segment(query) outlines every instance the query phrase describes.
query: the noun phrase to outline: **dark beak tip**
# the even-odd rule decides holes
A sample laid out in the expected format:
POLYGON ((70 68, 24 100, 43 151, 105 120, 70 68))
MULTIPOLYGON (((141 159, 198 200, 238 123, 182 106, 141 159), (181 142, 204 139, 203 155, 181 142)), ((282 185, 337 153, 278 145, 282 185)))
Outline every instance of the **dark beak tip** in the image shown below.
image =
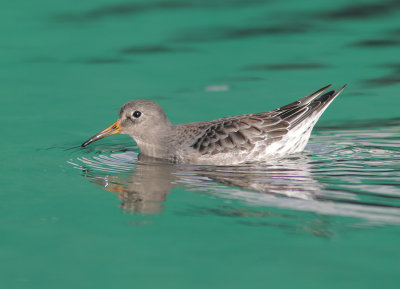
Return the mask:
POLYGON ((120 133, 120 127, 118 121, 112 125, 104 130, 91 137, 91 138, 87 140, 83 143, 82 142, 81 147, 85 147, 94 142, 101 139, 115 134, 120 133))
POLYGON ((81 147, 85 147, 88 146, 92 141, 90 140, 92 139, 88 140, 81 144, 81 147))

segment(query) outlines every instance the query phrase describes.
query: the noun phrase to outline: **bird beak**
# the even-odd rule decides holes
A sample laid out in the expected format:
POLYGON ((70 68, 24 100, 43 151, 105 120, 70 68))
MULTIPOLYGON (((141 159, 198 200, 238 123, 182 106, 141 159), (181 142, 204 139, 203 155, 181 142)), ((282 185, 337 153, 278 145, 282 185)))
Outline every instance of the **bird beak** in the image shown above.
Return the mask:
POLYGON ((95 135, 83 143, 81 146, 84 147, 90 144, 91 143, 103 138, 109 136, 120 133, 121 132, 121 128, 119 123, 117 120, 116 122, 104 130, 95 135))

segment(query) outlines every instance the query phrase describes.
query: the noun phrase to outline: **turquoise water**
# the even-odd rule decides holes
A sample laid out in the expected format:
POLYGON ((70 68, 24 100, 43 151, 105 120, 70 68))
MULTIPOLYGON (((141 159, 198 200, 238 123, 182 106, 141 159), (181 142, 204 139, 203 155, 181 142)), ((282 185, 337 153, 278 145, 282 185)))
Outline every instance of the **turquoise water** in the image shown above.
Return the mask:
POLYGON ((79 1, 58 2, 41 0, 4 2, 0 11, 1 35, 0 49, 1 117, 3 124, 0 203, 0 288, 328 288, 398 288, 400 280, 400 117, 399 113, 400 65, 400 3, 396 1, 327 2, 317 1, 173 1, 79 1), (158 101, 173 123, 208 120, 225 116, 275 109, 329 84, 349 85, 322 116, 304 153, 264 164, 230 167, 177 166, 140 157, 134 142, 127 136, 119 135, 97 142, 86 148, 79 148, 82 142, 117 119, 119 106, 132 99, 145 98, 158 101))

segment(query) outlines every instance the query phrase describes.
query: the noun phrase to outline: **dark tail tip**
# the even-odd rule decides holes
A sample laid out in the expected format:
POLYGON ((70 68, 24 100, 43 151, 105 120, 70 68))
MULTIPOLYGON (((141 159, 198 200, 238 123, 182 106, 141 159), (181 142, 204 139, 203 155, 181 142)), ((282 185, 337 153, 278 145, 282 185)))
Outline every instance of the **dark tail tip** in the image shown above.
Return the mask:
POLYGON ((319 101, 323 103, 331 99, 333 99, 339 94, 343 91, 346 86, 346 84, 338 90, 336 91, 333 90, 326 93, 319 97, 318 100, 319 101))
POLYGON ((318 102, 319 101, 323 103, 332 97, 333 94, 334 96, 335 92, 333 89, 332 91, 330 91, 324 94, 318 98, 318 102))

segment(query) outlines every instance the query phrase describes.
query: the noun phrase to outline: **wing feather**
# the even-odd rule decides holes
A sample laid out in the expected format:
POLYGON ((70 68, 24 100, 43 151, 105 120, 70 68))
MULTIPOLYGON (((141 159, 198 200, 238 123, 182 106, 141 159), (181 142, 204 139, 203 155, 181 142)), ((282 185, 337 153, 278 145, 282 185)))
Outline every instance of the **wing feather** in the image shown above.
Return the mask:
POLYGON ((241 116, 224 118, 209 122, 203 126, 202 130, 191 147, 203 154, 207 154, 214 155, 220 153, 225 153, 234 150, 251 150, 259 142, 263 142, 263 145, 268 145, 281 139, 288 134, 289 130, 309 117, 312 113, 321 111, 342 91, 344 87, 337 92, 331 91, 322 95, 320 95, 332 85, 328 85, 312 94, 292 103, 272 111, 241 116))

